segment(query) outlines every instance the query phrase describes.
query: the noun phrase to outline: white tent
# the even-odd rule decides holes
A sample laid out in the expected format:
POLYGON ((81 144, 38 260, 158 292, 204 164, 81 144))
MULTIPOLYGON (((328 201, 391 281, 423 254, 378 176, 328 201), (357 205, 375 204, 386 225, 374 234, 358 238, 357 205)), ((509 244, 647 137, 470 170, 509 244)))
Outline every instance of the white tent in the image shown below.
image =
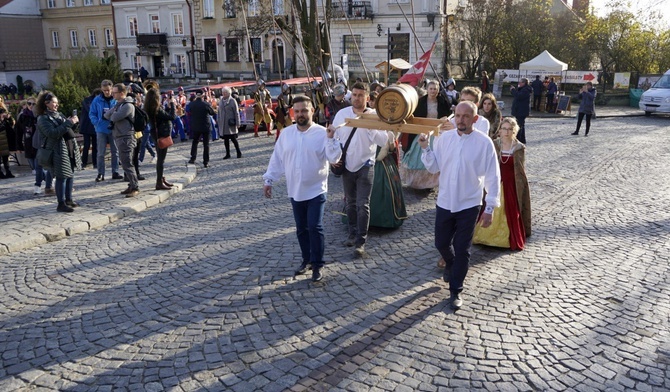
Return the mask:
POLYGON ((531 60, 520 64, 519 69, 520 73, 523 73, 523 71, 536 71, 555 72, 559 73, 568 69, 568 65, 552 56, 547 50, 546 50, 531 60))

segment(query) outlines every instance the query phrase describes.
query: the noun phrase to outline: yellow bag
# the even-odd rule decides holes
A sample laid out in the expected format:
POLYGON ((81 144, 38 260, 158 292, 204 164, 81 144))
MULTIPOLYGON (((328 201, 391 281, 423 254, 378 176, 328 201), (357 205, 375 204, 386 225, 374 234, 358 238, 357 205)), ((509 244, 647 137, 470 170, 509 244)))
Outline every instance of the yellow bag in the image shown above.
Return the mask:
POLYGON ((142 139, 143 135, 143 132, 139 131, 140 132, 135 132, 135 138, 138 140, 142 139))
POLYGON ((492 224, 486 228, 481 227, 478 223, 475 228, 473 239, 473 244, 478 244, 504 248, 510 248, 510 233, 504 207, 505 205, 503 187, 502 182, 500 185, 500 206, 494 209, 492 224))

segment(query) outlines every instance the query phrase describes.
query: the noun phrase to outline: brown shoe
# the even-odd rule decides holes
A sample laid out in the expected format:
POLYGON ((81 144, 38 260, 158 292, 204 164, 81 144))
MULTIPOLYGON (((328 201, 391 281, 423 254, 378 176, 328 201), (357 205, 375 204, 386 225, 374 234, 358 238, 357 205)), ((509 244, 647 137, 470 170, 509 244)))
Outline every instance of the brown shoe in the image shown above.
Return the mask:
POLYGON ((133 189, 127 194, 126 195, 127 199, 128 198, 136 197, 140 193, 139 189, 133 189))
POLYGON ((172 188, 168 186, 163 183, 159 185, 156 185, 155 189, 158 190, 168 190, 172 189, 172 188))
POLYGON ((53 188, 45 188, 45 189, 44 193, 47 194, 55 194, 55 189, 53 188))
POLYGON ((120 192, 120 194, 125 195, 127 195, 132 192, 133 189, 129 187, 123 191, 120 192))
POLYGON ((173 184, 168 182, 165 178, 166 177, 162 177, 162 183, 167 186, 169 187, 173 187, 173 184))

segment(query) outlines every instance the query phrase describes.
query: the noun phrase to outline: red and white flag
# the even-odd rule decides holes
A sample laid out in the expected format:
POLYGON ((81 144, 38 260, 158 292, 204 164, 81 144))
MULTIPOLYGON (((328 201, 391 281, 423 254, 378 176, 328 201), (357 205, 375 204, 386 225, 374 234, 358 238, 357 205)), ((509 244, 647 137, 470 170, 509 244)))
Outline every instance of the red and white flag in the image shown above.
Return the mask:
POLYGON ((435 42, 433 42, 431 48, 422 55, 419 59, 398 81, 399 82, 410 84, 412 86, 416 86, 422 80, 425 73, 429 65, 429 61, 433 50, 435 46, 435 42))

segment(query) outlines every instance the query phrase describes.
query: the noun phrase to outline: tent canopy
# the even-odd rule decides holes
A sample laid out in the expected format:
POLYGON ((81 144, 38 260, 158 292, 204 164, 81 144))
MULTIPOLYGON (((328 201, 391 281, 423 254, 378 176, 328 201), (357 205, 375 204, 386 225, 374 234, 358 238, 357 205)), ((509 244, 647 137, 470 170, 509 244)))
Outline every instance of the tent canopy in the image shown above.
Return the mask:
POLYGON ((526 62, 520 64, 519 69, 521 71, 525 70, 528 71, 543 71, 560 72, 568 70, 568 65, 552 56, 547 50, 546 50, 534 58, 526 62))

